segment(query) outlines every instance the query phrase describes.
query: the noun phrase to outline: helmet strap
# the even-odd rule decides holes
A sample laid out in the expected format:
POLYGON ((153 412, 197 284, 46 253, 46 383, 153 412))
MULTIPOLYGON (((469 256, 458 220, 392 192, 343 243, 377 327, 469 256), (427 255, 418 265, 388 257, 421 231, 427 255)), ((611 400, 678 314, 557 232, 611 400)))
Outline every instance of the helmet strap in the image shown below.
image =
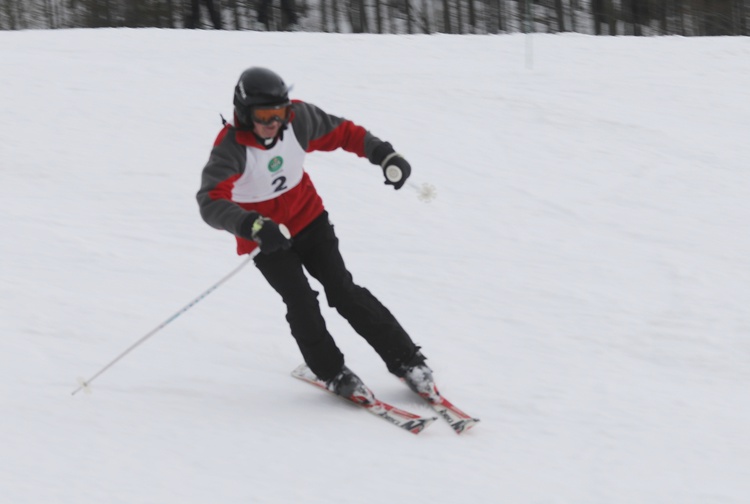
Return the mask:
POLYGON ((283 140, 283 136, 284 132, 287 128, 287 123, 283 123, 280 129, 278 134, 273 138, 265 139, 256 134, 253 127, 252 132, 258 143, 268 150, 274 147, 278 141, 283 140))

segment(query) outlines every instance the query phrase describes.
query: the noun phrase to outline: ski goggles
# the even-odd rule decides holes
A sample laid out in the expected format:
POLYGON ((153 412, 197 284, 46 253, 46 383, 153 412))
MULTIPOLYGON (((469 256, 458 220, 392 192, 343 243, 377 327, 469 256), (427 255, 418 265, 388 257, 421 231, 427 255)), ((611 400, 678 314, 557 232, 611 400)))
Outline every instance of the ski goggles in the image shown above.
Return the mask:
POLYGON ((289 105, 278 105, 280 106, 268 107, 256 107, 252 109, 252 121, 264 125, 269 126, 275 122, 283 123, 287 121, 291 110, 289 105))

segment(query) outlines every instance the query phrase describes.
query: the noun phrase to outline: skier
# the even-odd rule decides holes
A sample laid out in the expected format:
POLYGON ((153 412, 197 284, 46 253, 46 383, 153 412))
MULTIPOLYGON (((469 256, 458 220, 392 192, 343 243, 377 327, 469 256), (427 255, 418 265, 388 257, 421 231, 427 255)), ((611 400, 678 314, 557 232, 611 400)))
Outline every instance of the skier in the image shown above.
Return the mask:
POLYGON ((280 295, 287 308, 287 321, 307 366, 335 393, 347 398, 365 389, 361 381, 345 364, 343 355, 326 327, 317 299, 318 293, 311 288, 304 270, 324 286, 327 300, 378 353, 391 373, 399 377, 416 393, 430 393, 435 390, 431 372, 421 351, 387 308, 366 289, 354 283, 339 251, 338 240, 322 201, 303 165, 307 152, 343 149, 366 159, 382 168, 387 184, 399 190, 411 173, 411 166, 392 146, 351 121, 328 114, 314 105, 289 98, 289 89, 279 75, 265 68, 252 67, 242 73, 234 91, 234 123, 225 122, 202 173, 202 182, 197 198, 202 218, 213 227, 236 235, 238 254, 247 254, 261 248, 253 262, 269 283, 280 295))

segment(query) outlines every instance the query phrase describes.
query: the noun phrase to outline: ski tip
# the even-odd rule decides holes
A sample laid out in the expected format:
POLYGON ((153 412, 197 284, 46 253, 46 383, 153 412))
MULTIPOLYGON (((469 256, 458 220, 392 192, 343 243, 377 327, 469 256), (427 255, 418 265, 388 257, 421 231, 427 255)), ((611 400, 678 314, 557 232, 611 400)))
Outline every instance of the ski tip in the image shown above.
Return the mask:
POLYGON ((291 375, 297 377, 305 375, 307 370, 309 370, 308 366, 307 365, 303 363, 298 366, 293 370, 291 371, 291 375))
POLYGON ((429 426, 433 423, 438 420, 438 417, 424 417, 420 419, 419 425, 413 426, 408 430, 412 433, 416 435, 422 432, 429 426))
POLYGON ((301 364, 290 373, 292 377, 310 382, 321 382, 317 377, 310 369, 306 364, 301 364))
POLYGON ((462 420, 452 425, 451 426, 458 435, 462 434, 472 429, 476 424, 480 422, 480 419, 476 418, 471 418, 469 419, 462 420))

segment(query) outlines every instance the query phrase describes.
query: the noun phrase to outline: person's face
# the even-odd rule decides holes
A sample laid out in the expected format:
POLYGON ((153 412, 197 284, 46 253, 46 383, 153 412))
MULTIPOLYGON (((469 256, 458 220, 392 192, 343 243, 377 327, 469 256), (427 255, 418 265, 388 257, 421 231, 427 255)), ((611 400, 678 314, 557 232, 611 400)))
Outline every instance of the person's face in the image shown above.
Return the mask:
POLYGON ((281 122, 274 122, 269 125, 264 124, 253 121, 254 127, 254 132, 260 137, 264 139, 275 138, 278 133, 281 126, 281 122))
POLYGON ((253 130, 255 134, 264 139, 274 138, 278 133, 283 123, 288 119, 290 110, 289 106, 284 105, 272 107, 259 107, 254 109, 252 114, 253 126, 253 130))

